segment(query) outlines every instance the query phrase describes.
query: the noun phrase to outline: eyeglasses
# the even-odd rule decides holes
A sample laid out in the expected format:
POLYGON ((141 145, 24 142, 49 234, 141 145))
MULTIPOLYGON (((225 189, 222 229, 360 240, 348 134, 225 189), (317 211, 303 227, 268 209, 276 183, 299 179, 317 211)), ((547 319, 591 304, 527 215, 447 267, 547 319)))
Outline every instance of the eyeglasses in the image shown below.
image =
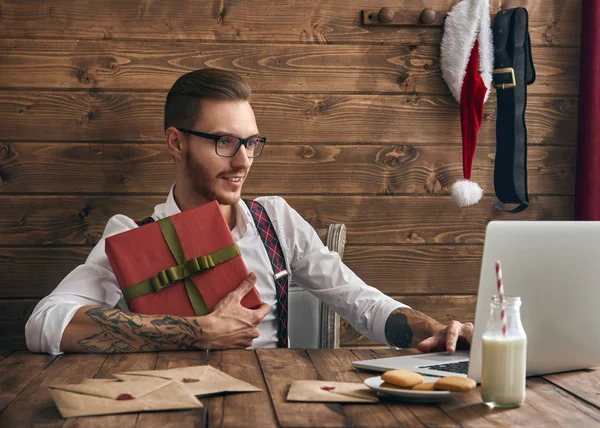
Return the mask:
POLYGON ((213 140, 215 143, 215 148, 216 154, 222 157, 232 157, 236 155, 241 145, 244 145, 249 158, 257 158, 261 154, 266 142, 266 137, 258 136, 253 136, 245 139, 231 135, 218 135, 177 128, 181 132, 188 133, 200 137, 213 140))

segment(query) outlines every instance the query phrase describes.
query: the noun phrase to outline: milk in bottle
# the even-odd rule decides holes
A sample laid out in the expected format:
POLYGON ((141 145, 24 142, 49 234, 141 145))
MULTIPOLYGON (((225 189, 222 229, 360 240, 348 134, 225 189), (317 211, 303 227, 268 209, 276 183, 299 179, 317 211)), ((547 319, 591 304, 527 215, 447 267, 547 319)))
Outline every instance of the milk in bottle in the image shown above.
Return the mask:
POLYGON ((526 360, 527 338, 520 319, 520 309, 521 301, 519 297, 506 297, 504 303, 506 326, 506 333, 503 332, 503 322, 501 318, 502 306, 498 297, 494 296, 491 303, 490 318, 482 336, 482 365, 481 394, 483 402, 492 407, 517 407, 524 403, 525 397, 526 360))

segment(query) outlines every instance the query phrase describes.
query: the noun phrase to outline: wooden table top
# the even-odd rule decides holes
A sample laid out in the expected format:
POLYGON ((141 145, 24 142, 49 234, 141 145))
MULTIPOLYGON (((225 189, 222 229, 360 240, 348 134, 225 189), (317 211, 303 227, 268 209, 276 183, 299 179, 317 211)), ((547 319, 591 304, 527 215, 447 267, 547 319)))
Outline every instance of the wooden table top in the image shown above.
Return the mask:
POLYGON ((322 380, 360 382, 375 373, 352 370, 350 363, 358 359, 382 358, 402 354, 407 352, 383 349, 364 350, 338 349, 301 350, 297 349, 259 349, 245 350, 210 351, 209 361, 211 365, 233 376, 262 388, 262 392, 221 395, 200 399, 206 408, 193 410, 154 412, 62 419, 45 386, 60 383, 77 383, 86 378, 111 378, 112 374, 124 371, 162 369, 204 364, 207 356, 203 351, 100 355, 69 354, 56 357, 24 351, 0 351, 0 427, 81 425, 85 426, 154 427, 175 426, 179 427, 254 426, 266 427, 361 426, 369 427, 404 426, 552 426, 583 427, 600 425, 600 370, 590 369, 527 379, 527 398, 523 407, 508 410, 490 409, 481 403, 479 387, 470 393, 456 395, 448 401, 438 404, 405 404, 385 397, 377 404, 298 403, 285 401, 292 380, 322 380))

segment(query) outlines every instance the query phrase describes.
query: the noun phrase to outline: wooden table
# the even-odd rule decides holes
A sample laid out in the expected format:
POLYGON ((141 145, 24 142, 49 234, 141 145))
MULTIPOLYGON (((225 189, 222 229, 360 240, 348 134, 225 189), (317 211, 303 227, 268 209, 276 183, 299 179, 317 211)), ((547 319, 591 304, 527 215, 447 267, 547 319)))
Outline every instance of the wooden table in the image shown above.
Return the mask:
POLYGON ((186 426, 210 427, 223 426, 230 427, 253 426, 263 427, 352 426, 378 427, 393 426, 553 426, 584 427, 600 425, 600 370, 585 370, 527 379, 527 401, 521 408, 508 410, 490 409, 480 402, 479 388, 467 394, 461 394, 442 404, 405 404, 385 398, 378 404, 331 404, 286 402, 285 398, 292 380, 313 379, 358 382, 374 374, 352 370, 350 363, 355 360, 402 355, 402 351, 382 349, 366 350, 339 349, 335 350, 259 349, 211 352, 209 363, 224 372, 262 388, 263 392, 220 395, 202 399, 205 409, 62 419, 51 399, 46 385, 57 383, 77 383, 86 378, 110 378, 112 374, 125 371, 174 368, 205 363, 205 352, 168 352, 137 354, 94 355, 72 354, 56 357, 20 351, 0 351, 0 427, 16 427, 36 425, 53 426, 145 427, 186 426))

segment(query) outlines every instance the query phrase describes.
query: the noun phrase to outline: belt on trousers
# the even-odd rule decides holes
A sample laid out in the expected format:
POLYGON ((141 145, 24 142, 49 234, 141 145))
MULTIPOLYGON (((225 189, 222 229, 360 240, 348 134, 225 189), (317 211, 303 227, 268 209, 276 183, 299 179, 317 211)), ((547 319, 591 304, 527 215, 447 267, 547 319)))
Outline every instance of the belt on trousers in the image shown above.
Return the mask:
POLYGON ((517 213, 526 209, 529 205, 527 186, 527 133, 525 121, 525 114, 527 95, 527 86, 535 81, 535 72, 531 52, 531 45, 528 30, 528 14, 526 8, 516 8, 499 11, 496 15, 493 24, 494 58, 493 84, 496 89, 497 99, 496 138, 496 152, 494 168, 494 186, 498 201, 495 207, 506 212, 517 213), (518 205, 510 210, 504 205, 508 203, 518 205))

